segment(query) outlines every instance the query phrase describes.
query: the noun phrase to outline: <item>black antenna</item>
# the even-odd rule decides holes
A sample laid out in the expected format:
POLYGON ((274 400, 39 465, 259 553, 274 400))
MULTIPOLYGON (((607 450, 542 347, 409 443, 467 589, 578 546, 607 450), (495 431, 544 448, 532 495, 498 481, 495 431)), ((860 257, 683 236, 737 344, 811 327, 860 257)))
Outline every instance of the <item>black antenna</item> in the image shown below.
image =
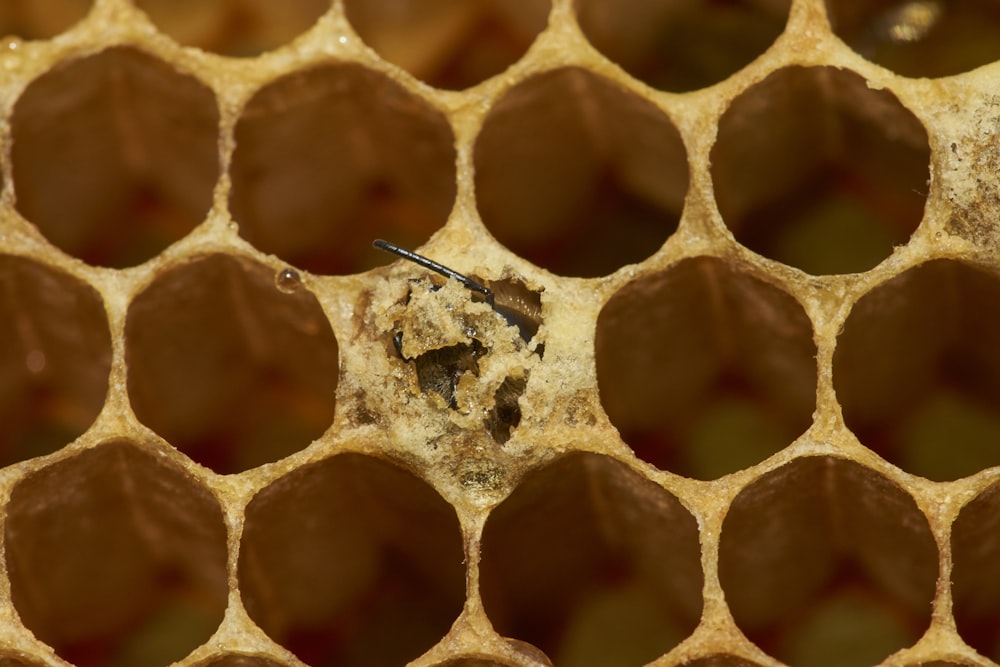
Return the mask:
POLYGON ((492 308, 494 304, 494 294, 490 289, 458 272, 417 253, 405 249, 381 239, 376 239, 373 243, 374 247, 406 259, 446 277, 458 280, 462 285, 471 290, 482 294, 492 308))

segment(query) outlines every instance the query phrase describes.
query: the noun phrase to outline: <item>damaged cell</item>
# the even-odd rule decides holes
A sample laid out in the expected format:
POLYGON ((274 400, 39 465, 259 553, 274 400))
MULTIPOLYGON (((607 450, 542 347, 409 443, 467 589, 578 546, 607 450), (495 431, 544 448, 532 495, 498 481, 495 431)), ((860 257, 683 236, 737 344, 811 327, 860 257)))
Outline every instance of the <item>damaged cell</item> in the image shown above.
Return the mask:
POLYGON ((456 421, 467 427, 482 427, 497 444, 506 442, 520 422, 521 412, 518 402, 526 387, 531 366, 541 357, 542 345, 535 339, 541 322, 541 296, 516 279, 478 282, 436 262, 383 241, 377 241, 375 245, 451 279, 442 285, 428 280, 412 280, 405 299, 385 315, 392 321, 392 345, 399 358, 413 365, 419 392, 440 397, 456 421))

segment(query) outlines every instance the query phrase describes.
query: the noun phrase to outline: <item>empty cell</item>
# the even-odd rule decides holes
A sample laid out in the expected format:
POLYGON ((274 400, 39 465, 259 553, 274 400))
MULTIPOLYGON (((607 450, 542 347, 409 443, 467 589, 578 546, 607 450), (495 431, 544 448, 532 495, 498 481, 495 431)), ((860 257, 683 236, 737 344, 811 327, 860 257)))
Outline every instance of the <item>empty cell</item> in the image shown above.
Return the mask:
POLYGON ((361 38, 383 58, 433 86, 449 89, 463 89, 479 83, 503 71, 520 58, 547 24, 551 0, 345 0, 344 9, 348 19, 361 38))
POLYGON ((59 63, 29 85, 13 107, 11 161, 17 210, 58 248, 90 264, 119 268, 140 264, 187 234, 208 214, 218 173, 218 109, 213 92, 199 81, 132 47, 116 47, 80 59, 59 63))
POLYGON ((85 17, 91 8, 94 0, 4 0, 0 5, 0 35, 14 36, 30 40, 51 38, 69 29, 85 17))
POLYGON ((13 605, 25 625, 63 659, 79 667, 110 665, 152 667, 176 662, 207 640, 221 623, 227 602, 226 530, 222 512, 214 496, 186 472, 128 442, 106 443, 29 475, 14 488, 7 510, 4 536, 13 605))
POLYGON ((53 452, 80 436, 96 418, 105 401, 111 364, 111 338, 104 308, 98 293, 89 286, 66 274, 28 259, 0 254, 0 467, 53 452))
POLYGON ((711 152, 711 170, 718 209, 737 241, 755 252, 813 274, 842 274, 869 270, 891 254, 895 246, 905 244, 922 220, 928 187, 930 151, 926 133, 919 120, 888 91, 873 89, 856 73, 831 67, 795 67, 780 69, 735 98, 720 120, 717 138, 711 152))
POLYGON ((163 273, 131 303, 126 323, 125 338, 129 397, 137 418, 197 462, 219 473, 234 473, 280 459, 302 449, 325 432, 333 420, 338 373, 338 347, 333 332, 315 296, 305 288, 288 293, 277 288, 273 271, 250 261, 222 255, 202 257, 163 273))
POLYGON ((878 0, 861 3, 850 0, 826 0, 826 9, 835 34, 863 57, 904 76, 917 77, 939 77, 959 74, 1000 59, 1000 5, 994 0, 878 0))
POLYGON ((239 559, 238 582, 247 611, 261 629, 312 667, 401 666, 421 655, 445 635, 462 610, 465 597, 465 576, 462 534, 455 510, 421 479, 389 462, 350 452, 296 469, 258 493, 248 505, 239 559))
POLYGON ((228 56, 251 57, 286 45, 315 24, 318 19, 330 9, 331 0, 287 0, 280 2, 265 0, 134 0, 137 7, 145 12, 157 28, 181 44, 228 56))
POLYGON ((630 0, 611 2, 607 0, 576 0, 577 19, 588 40, 601 52, 633 76, 656 88, 673 92, 686 92, 718 83, 741 69, 767 50, 784 29, 792 0, 630 0))
POLYGON ((505 94, 491 109, 474 147, 476 201, 483 221, 495 238, 517 254, 554 273, 591 278, 611 273, 624 265, 639 262, 656 252, 677 228, 688 186, 686 154, 680 135, 667 116, 650 102, 606 79, 582 69, 564 68, 529 78, 505 94))
POLYGON ((229 206, 243 237, 262 251, 278 255, 291 264, 316 273, 345 274, 365 270, 385 262, 385 255, 370 246, 373 238, 383 237, 409 248, 421 245, 448 219, 456 192, 454 136, 445 116, 384 75, 354 64, 338 64, 304 70, 284 77, 262 89, 248 102, 235 129, 236 147, 231 165, 232 189, 229 206))
POLYGON ((751 641, 781 662, 806 667, 861 666, 876 664, 892 653, 915 643, 929 626, 938 572, 938 551, 926 519, 908 493, 879 474, 856 463, 828 457, 808 457, 795 460, 753 482, 735 498, 724 521, 719 549, 719 578, 735 622, 751 641))
POLYGON ((953 611, 958 631, 964 641, 983 655, 1000 662, 1000 484, 995 483, 964 507, 952 527, 952 582, 953 611))
POLYGON ((712 479, 755 465, 791 443, 811 425, 816 393, 816 352, 811 323, 800 304, 781 289, 733 269, 714 257, 684 260, 665 271, 637 279, 616 293, 599 314, 595 341, 597 380, 603 407, 623 439, 640 458, 660 468, 698 479, 712 479))
POLYGON ((994 274, 953 260, 934 260, 915 267, 873 289, 855 304, 839 336, 833 360, 833 380, 845 422, 863 444, 906 471, 937 481, 957 479, 1000 464, 1000 281, 994 274))
POLYGON ((573 453, 527 475, 510 496, 491 513, 484 530, 480 566, 480 587, 485 610, 497 632, 532 644, 562 667, 644 665, 670 650, 692 632, 701 617, 703 583, 697 522, 673 495, 612 458, 588 453, 573 453))

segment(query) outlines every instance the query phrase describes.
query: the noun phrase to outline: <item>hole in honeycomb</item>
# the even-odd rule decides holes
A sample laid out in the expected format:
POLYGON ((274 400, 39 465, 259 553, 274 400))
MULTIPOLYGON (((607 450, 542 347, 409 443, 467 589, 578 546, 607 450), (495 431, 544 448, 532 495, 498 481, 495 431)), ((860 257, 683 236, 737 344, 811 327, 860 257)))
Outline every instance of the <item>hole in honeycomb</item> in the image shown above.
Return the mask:
POLYGON ((720 533, 719 578, 735 622, 751 641, 782 662, 797 665, 870 665, 915 642, 928 627, 938 572, 937 548, 927 521, 911 497, 902 489, 875 472, 850 461, 823 457, 798 459, 752 482, 732 503, 720 533))
POLYGON ((674 496, 611 458, 576 452, 528 475, 508 498, 491 513, 484 530, 480 579, 484 608, 498 633, 536 645, 562 667, 589 665, 642 665, 667 652, 695 629, 702 609, 701 588, 703 583, 697 523, 674 496))
POLYGON ((86 16, 93 4, 93 0, 4 0, 0 5, 0 35, 13 35, 23 39, 48 39, 66 31, 86 16))
POLYGON ((238 472, 279 459, 301 449, 322 434, 332 422, 338 373, 338 346, 328 322, 314 296, 304 288, 287 294, 276 287, 272 270, 220 254, 198 259, 159 276, 131 305, 125 327, 129 395, 135 413, 140 420, 193 459, 219 473, 238 472))
POLYGON ((720 120, 716 143, 711 152, 711 170, 719 212, 738 241, 757 253, 814 274, 852 273, 870 269, 892 253, 894 246, 906 243, 921 221, 928 186, 930 153, 927 136, 919 121, 888 91, 869 89, 864 79, 851 72, 830 67, 790 67, 774 73, 735 99, 720 120))
POLYGON ((654 87, 675 92, 690 91, 717 83, 744 67, 764 52, 783 31, 791 4, 790 0, 698 0, 683 2, 672 0, 629 0, 612 3, 602 0, 576 0, 577 16, 583 32, 596 48, 632 75, 654 87))
POLYGON ((240 234, 258 248, 315 273, 338 274, 357 272, 383 263, 383 256, 370 245, 375 237, 387 238, 404 247, 418 247, 447 220, 456 192, 455 153, 451 128, 443 115, 383 75, 352 64, 319 67, 291 74, 264 88, 250 100, 235 129, 236 146, 231 167, 233 187, 230 203, 233 216, 240 226, 240 234))
POLYGON ((180 659, 209 638, 221 623, 227 602, 227 554, 225 521, 217 501, 201 484, 160 457, 123 442, 104 444, 29 475, 14 488, 6 511, 5 548, 13 604, 24 624, 62 658, 79 667, 98 665, 165 665, 180 659))
POLYGON ((539 33, 546 28, 550 6, 550 0, 488 0, 477 2, 458 0, 345 0, 344 9, 347 17, 361 38, 385 59, 433 86, 449 89, 462 89, 476 84, 505 70, 523 55, 539 33))
POLYGON ((90 287, 67 275, 23 258, 0 254, 0 425, 0 467, 55 451, 80 436, 96 418, 105 400, 111 363, 111 341, 107 320, 99 295, 90 287))
POLYGON ((964 264, 948 260, 934 260, 918 266, 875 288, 856 303, 844 326, 833 357, 833 379, 846 424, 866 446, 907 471, 937 481, 953 480, 1000 464, 1000 355, 996 344, 1000 337, 1000 278, 964 264))
POLYGON ((423 481, 389 463, 358 454, 341 454, 325 461, 299 468, 257 494, 247 508, 238 572, 240 590, 249 615, 270 636, 309 665, 401 665, 419 656, 443 637, 462 610, 465 596, 462 535, 454 509, 423 481))
POLYGON ((287 664, 270 659, 261 657, 242 655, 226 655, 226 656, 214 658, 204 662, 197 663, 197 667, 287 667, 287 664))
POLYGON ((285 45, 310 28, 330 7, 330 0, 295 0, 280 2, 265 0, 141 0, 134 0, 137 7, 145 12, 157 28, 181 44, 229 56, 245 57, 254 56, 285 45))
POLYGON ((651 103, 598 76, 581 69, 569 68, 534 76, 511 90, 491 109, 474 149, 477 202, 483 221, 498 240, 520 256, 557 274, 588 277, 606 275, 626 264, 638 262, 656 252, 677 228, 688 184, 686 156, 681 138, 669 119, 651 103))
POLYGON ((624 440, 641 459, 667 470, 699 479, 712 479, 754 465, 792 442, 810 426, 815 405, 816 365, 811 323, 800 305, 790 295, 773 286, 729 268, 725 263, 712 257, 684 260, 667 271, 638 279, 619 291, 604 307, 598 319, 596 337, 596 369, 602 405, 624 440))
POLYGON ((715 655, 683 663, 682 667, 758 667, 757 663, 733 656, 729 655, 715 655))
POLYGON ((965 506, 953 524, 951 537, 953 568, 951 577, 954 615, 958 632, 964 641, 983 655, 1000 662, 1000 635, 997 631, 1000 626, 1000 483, 995 483, 965 506))
POLYGON ((29 85, 15 105, 11 122, 13 142, 11 160, 18 212, 35 224, 47 239, 62 250, 90 264, 120 268, 142 263, 188 233, 208 214, 218 173, 218 110, 212 90, 154 58, 132 48, 111 48, 92 56, 57 65, 29 85))
POLYGON ((862 3, 845 0, 826 0, 827 11, 835 33, 858 53, 867 59, 905 76, 916 77, 940 77, 962 73, 1000 59, 1000 6, 993 0, 880 0, 862 3))

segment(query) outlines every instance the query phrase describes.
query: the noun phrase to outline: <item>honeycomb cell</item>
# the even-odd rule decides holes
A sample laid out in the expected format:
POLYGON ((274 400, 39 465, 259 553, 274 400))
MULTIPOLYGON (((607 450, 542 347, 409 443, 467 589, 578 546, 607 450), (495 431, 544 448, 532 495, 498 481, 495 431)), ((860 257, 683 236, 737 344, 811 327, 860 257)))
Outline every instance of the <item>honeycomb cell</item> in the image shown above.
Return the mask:
POLYGON ((51 38, 69 29, 85 17, 91 8, 94 0, 4 0, 0 5, 0 35, 14 36, 30 40, 51 38))
POLYGON ((963 509, 952 526, 952 581, 953 611, 958 631, 965 642, 982 654, 996 661, 1000 661, 1000 634, 996 631, 1000 625, 1000 483, 994 483, 963 509))
POLYGON ((128 390, 133 409, 140 420, 193 459, 219 473, 239 472, 279 459, 305 447, 328 428, 333 419, 338 370, 338 346, 332 330, 314 295, 304 288, 289 294, 276 288, 273 271, 248 261, 222 255, 205 256, 160 275, 130 306, 125 329, 128 390))
POLYGON ((228 56, 251 57, 285 45, 307 30, 330 9, 330 0, 295 0, 280 2, 263 0, 133 0, 138 8, 144 11, 157 28, 181 44, 228 56))
POLYGON ((697 522, 674 496, 614 459, 587 453, 573 453, 527 475, 509 497, 491 513, 484 530, 480 567, 480 585, 485 610, 498 633, 532 643, 562 667, 579 667, 585 665, 643 665, 668 651, 693 631, 701 615, 703 582, 697 522))
POLYGON ((384 262, 384 257, 371 247, 372 238, 382 237, 406 247, 418 247, 447 220, 456 192, 454 136, 445 116, 383 75, 351 63, 314 68, 289 75, 259 91, 249 102, 235 129, 236 144, 231 170, 233 186, 230 205, 241 235, 262 251, 278 255, 290 263, 316 273, 341 274, 367 269, 384 262))
POLYGON ((595 47, 633 76, 656 88, 674 92, 685 92, 705 87, 721 81, 745 66, 767 50, 784 29, 792 0, 635 0, 620 1, 598 0, 576 0, 577 18, 584 33, 595 47))
POLYGON ((248 612, 261 629, 312 667, 339 666, 401 665, 419 656, 443 637, 462 610, 465 596, 462 535, 455 511, 425 482, 392 464, 367 456, 350 453, 298 468, 257 494, 248 506, 238 567, 239 588, 248 612))
POLYGON ((128 442, 112 441, 31 474, 14 488, 7 510, 4 539, 13 604, 24 624, 41 640, 53 647, 60 657, 79 667, 95 665, 132 665, 148 667, 173 663, 207 640, 220 624, 227 603, 226 528, 217 500, 194 479, 159 456, 148 454, 128 442))
POLYGON ((878 286, 857 302, 842 329, 833 358, 833 380, 845 422, 862 443, 905 470, 936 481, 953 480, 1000 464, 1000 325, 1000 280, 994 274, 951 260, 933 260, 912 269, 878 286))
POLYGON ((286 663, 279 662, 272 659, 246 655, 233 654, 215 658, 203 662, 197 663, 196 667, 288 667, 286 663))
POLYGON ((861 3, 850 0, 826 0, 827 12, 836 35, 863 57, 905 76, 914 77, 940 77, 962 73, 1000 59, 1000 5, 994 0, 885 0, 861 3))
POLYGON ((817 352, 809 319, 797 301, 778 288, 733 269, 714 257, 683 260, 668 270, 630 282, 605 305, 598 318, 595 344, 598 386, 603 407, 623 439, 640 458, 660 468, 698 479, 713 479, 756 464, 789 444, 810 426, 815 405, 817 352))
POLYGON ((191 77, 134 48, 118 47, 57 65, 30 84, 15 104, 11 121, 12 144, 11 157, 17 211, 34 224, 49 241, 67 253, 95 265, 120 268, 142 263, 188 233, 205 217, 211 206, 213 189, 218 176, 218 108, 212 91, 191 77))
POLYGON ((753 482, 733 501, 720 532, 719 578, 735 621, 751 641, 782 662, 797 665, 870 665, 915 642, 929 625, 938 571, 938 553, 926 519, 908 493, 881 475, 852 461, 823 457, 808 457, 793 461, 753 482))
POLYGON ((505 94, 491 109, 474 149, 478 212, 493 235, 513 252, 557 274, 587 277, 601 276, 654 254, 677 227, 688 185, 686 154, 681 138, 670 120, 655 105, 599 76, 578 68, 564 68, 532 77, 505 94))
POLYGON ((720 120, 716 143, 711 152, 711 171, 719 211, 736 240, 755 252, 813 274, 840 274, 867 271, 891 254, 895 245, 905 244, 922 220, 928 183, 930 151, 926 133, 919 120, 888 91, 869 88, 865 80, 852 72, 831 67, 789 67, 776 72, 735 98, 720 120))
POLYGON ((361 38, 385 59, 433 86, 449 89, 462 89, 476 84, 503 71, 520 58, 547 24, 551 0, 401 0, 344 0, 344 7, 347 17, 361 38))
POLYGON ((81 435, 97 417, 105 400, 111 363, 111 340, 107 319, 99 295, 90 287, 63 273, 24 258, 0 254, 0 425, 0 467, 53 452, 81 435))

